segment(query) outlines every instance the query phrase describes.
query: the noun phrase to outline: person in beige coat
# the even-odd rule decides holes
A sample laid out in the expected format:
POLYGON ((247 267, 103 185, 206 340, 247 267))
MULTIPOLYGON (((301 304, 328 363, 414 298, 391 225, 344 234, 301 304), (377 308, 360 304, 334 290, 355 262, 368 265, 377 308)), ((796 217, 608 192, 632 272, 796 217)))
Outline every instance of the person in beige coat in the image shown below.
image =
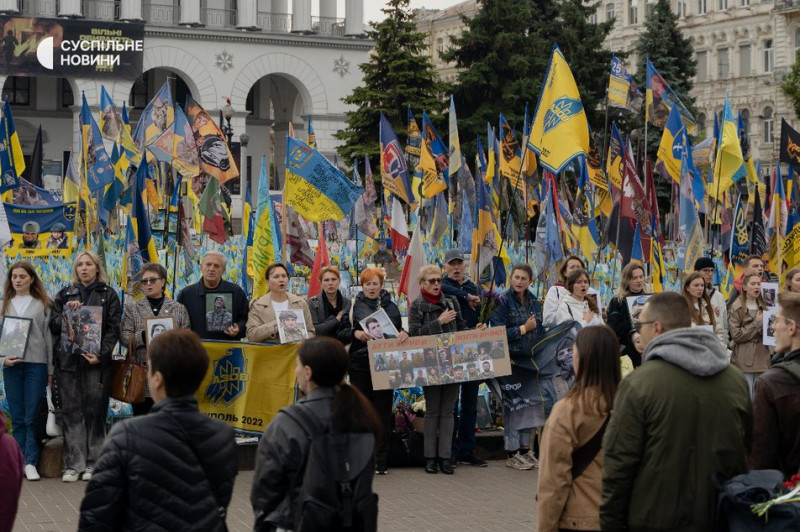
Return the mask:
POLYGON ((246 328, 246 337, 249 342, 261 342, 280 343, 280 339, 278 327, 278 317, 281 311, 288 310, 298 310, 302 311, 308 336, 313 338, 315 330, 309 308, 306 302, 303 298, 287 292, 287 288, 289 280, 288 271, 282 263, 276 263, 269 266, 266 274, 269 292, 251 303, 246 328))
POLYGON ((556 403, 545 425, 541 447, 538 483, 538 532, 557 532, 561 530, 600 530, 599 510, 602 490, 602 469, 603 455, 601 443, 621 375, 619 359, 620 345, 613 330, 605 325, 583 328, 576 336, 573 348, 573 363, 576 373, 575 383, 565 397, 556 403))
POLYGON ((761 277, 756 274, 746 274, 742 283, 742 292, 730 307, 728 316, 729 328, 734 345, 730 362, 737 367, 744 373, 752 400, 754 393, 754 388, 756 377, 770 368, 771 355, 768 347, 763 344, 763 313, 766 309, 766 305, 761 295, 761 277))

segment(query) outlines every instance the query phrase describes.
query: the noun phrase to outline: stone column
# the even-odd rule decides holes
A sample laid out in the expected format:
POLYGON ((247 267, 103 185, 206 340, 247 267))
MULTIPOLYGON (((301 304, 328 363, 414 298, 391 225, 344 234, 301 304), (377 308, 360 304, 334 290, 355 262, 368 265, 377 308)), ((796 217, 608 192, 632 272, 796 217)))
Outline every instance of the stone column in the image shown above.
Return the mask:
POLYGON ((238 0, 237 7, 238 5, 237 14, 237 28, 242 29, 254 29, 258 27, 257 20, 257 0, 238 0))
POLYGON ((0 12, 4 12, 19 13, 18 4, 18 0, 0 0, 0 12))
POLYGON ((58 16, 63 17, 82 17, 83 15, 81 9, 81 0, 61 0, 59 5, 59 9, 58 16))
POLYGON ((306 32, 311 30, 311 0, 292 0, 292 32, 306 32))
POLYGON ((345 35, 353 35, 358 36, 364 34, 364 21, 363 0, 346 0, 345 5, 345 35))
POLYGON ((184 0, 181 2, 180 13, 180 20, 179 24, 184 25, 191 25, 200 24, 201 21, 200 16, 200 0, 184 0))
POLYGON ((319 14, 320 18, 324 18, 335 19, 337 16, 337 0, 319 0, 319 14))
POLYGON ((142 0, 128 0, 128 1, 120 3, 120 14, 119 19, 125 21, 138 21, 143 20, 142 13, 142 0))

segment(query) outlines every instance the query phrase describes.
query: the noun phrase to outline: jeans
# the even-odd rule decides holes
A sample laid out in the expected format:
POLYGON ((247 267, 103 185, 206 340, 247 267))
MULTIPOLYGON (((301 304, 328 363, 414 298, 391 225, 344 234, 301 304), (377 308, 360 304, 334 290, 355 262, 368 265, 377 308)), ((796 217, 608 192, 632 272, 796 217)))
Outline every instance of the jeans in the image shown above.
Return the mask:
POLYGON ((111 378, 109 369, 99 366, 83 368, 75 372, 58 372, 57 377, 61 391, 63 428, 64 436, 64 461, 65 469, 72 469, 80 473, 88 467, 93 467, 99 457, 105 437, 109 391, 111 378))
POLYGON ((529 449, 531 446, 532 434, 533 428, 530 428, 518 430, 509 429, 504 427, 503 433, 504 439, 504 446, 506 451, 516 451, 522 448, 529 449))
POLYGON ((394 422, 392 411, 394 390, 373 390, 370 372, 369 370, 356 370, 351 368, 349 372, 350 383, 357 388, 364 394, 374 407, 382 424, 382 436, 376 443, 376 465, 385 465, 388 459, 389 447, 394 422))
POLYGON ((424 454, 426 458, 438 458, 451 459, 453 424, 454 426, 453 409, 458 399, 459 387, 458 383, 438 386, 429 386, 423 387, 426 407, 424 422, 424 454))
POLYGON ((38 405, 45 398, 48 372, 47 364, 42 363, 21 363, 3 368, 5 387, 10 412, 13 435, 24 455, 26 465, 37 465, 40 452, 40 443, 35 439, 34 424, 38 405))
POLYGON ((478 390, 480 385, 480 381, 469 381, 461 384, 460 415, 458 415, 458 403, 456 403, 454 414, 456 421, 454 424, 452 451, 452 456, 458 459, 467 457, 472 455, 476 445, 475 428, 477 417, 477 412, 478 390))

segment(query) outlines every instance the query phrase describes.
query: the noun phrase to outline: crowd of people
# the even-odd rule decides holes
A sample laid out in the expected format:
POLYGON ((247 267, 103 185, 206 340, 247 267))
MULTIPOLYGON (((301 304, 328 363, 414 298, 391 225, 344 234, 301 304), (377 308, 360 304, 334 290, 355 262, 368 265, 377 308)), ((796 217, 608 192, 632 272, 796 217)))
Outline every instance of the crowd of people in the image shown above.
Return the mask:
MULTIPOLYGON (((511 359, 534 359, 535 372, 516 376, 536 381, 538 393, 522 402, 501 395, 506 466, 519 470, 540 469, 538 484, 539 530, 710 530, 713 521, 714 473, 729 478, 750 468, 777 468, 790 477, 800 466, 800 270, 787 271, 784 290, 778 297, 773 328, 777 346, 772 351, 761 342, 767 306, 761 293, 761 280, 768 280, 761 257, 747 257, 744 274, 727 302, 713 285, 714 261, 701 257, 679 293, 648 294, 644 266, 632 263, 623 268, 618 290, 604 309, 581 257, 571 256, 562 262, 559 281, 548 291, 542 306, 530 288, 535 276, 527 263, 511 266, 508 287, 481 323, 481 291, 467 276, 463 252, 448 250, 442 268, 430 264, 416 272, 421 294, 409 305, 407 325, 385 285, 385 270, 371 266, 360 273, 361 291, 351 298, 342 293, 338 268, 329 265, 318 272, 322 293, 307 300, 288 291, 289 273, 282 263, 267 268, 268 294, 249 302, 242 288, 225 280, 226 256, 211 250, 201 259, 201 279, 171 299, 166 293, 166 269, 157 263, 146 264, 140 274, 145 297, 121 305, 95 252, 85 250, 75 259, 72 282, 50 299, 31 263, 17 262, 9 268, 0 315, 32 320, 26 352, 2 360, 13 431, 28 480, 38 480, 39 445, 32 430, 37 406, 51 382, 58 388, 64 441, 64 482, 91 481, 81 509, 81 528, 118 529, 123 522, 177 528, 188 521, 208 530, 222 529, 236 471, 234 436, 225 424, 200 416, 194 395, 209 365, 201 340, 301 341, 295 374, 302 399, 290 408, 313 414, 320 424, 351 432, 374 433, 374 473, 387 474, 390 436, 394 426, 393 391, 373 387, 368 346, 371 340, 395 338, 401 345, 411 337, 504 326, 511 359), (134 419, 105 435, 113 350, 118 342, 149 370, 144 402, 134 406, 134 419), (578 325, 570 362, 536 359, 536 345, 565 324, 578 325), (171 318, 172 329, 157 335, 148 333, 148 319, 171 318), (181 515, 184 500, 203 508, 193 516, 181 515), (367 319, 381 309, 390 323, 367 319), (624 376, 622 359, 636 369, 624 376), (100 308, 98 317, 83 311, 100 308)), ((260 441, 251 499, 259 530, 293 529, 300 477, 310 442, 289 411, 277 414, 260 441)), ((484 467, 488 464, 474 453, 479 380, 428 379, 425 375, 424 471, 452 475, 457 464, 484 467)), ((512 363, 512 376, 523 370, 512 363)), ((483 374, 492 378, 491 363, 483 374)))

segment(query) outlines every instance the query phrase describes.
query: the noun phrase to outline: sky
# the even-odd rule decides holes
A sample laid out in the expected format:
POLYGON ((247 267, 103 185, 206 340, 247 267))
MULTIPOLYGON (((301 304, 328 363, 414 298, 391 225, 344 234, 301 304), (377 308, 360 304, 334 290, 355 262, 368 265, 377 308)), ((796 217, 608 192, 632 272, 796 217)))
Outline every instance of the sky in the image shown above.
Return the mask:
MULTIPOLYGON (((381 0, 364 0, 364 19, 365 23, 382 20, 384 16, 381 10, 385 5, 385 2, 381 0)), ((410 9, 425 7, 431 9, 442 9, 460 3, 464 0, 411 0, 409 4, 410 9)))

